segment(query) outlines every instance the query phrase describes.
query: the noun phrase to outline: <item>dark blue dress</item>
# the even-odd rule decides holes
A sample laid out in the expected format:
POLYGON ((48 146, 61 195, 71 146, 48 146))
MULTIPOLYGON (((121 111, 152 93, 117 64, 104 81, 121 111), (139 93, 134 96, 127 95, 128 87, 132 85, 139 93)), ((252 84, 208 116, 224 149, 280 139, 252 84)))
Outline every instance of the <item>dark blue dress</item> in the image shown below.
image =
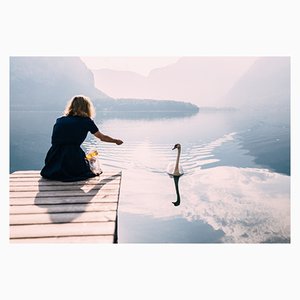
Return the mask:
POLYGON ((47 154, 45 160, 45 165, 41 171, 41 176, 47 179, 62 181, 75 181, 84 180, 96 176, 90 169, 89 165, 85 157, 85 153, 80 147, 89 132, 93 134, 97 132, 98 129, 93 120, 88 117, 72 116, 64 116, 57 119, 53 129, 51 141, 52 145, 47 154))

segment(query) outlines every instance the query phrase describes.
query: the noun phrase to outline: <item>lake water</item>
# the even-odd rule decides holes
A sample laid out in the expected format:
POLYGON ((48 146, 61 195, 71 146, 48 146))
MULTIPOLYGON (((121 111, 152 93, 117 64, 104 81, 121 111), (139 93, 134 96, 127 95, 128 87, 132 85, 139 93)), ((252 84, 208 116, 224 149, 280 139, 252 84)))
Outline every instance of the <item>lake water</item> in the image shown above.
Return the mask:
MULTIPOLYGON (((194 115, 173 113, 98 113, 95 121, 103 133, 123 140, 124 144, 120 146, 100 142, 90 134, 83 145, 84 151, 96 147, 100 152, 101 166, 103 170, 123 170, 118 220, 119 243, 290 243, 290 126, 288 112, 273 112, 263 113, 255 111, 204 111, 194 115), (185 174, 178 178, 171 178, 166 172, 167 165, 176 160, 177 150, 172 150, 175 143, 180 143, 182 147, 180 162, 185 174)), ((10 121, 10 172, 17 170, 39 170, 43 165, 45 155, 49 148, 52 128, 56 118, 60 116, 60 112, 11 112, 10 121)))

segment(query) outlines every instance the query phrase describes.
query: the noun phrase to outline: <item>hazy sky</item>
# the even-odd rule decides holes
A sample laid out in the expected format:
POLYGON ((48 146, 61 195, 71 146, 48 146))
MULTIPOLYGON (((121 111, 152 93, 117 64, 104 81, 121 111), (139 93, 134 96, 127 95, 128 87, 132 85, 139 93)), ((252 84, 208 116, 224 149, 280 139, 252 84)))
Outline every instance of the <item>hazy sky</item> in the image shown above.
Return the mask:
POLYGON ((160 57, 155 57, 81 57, 81 58, 87 66, 89 68, 93 70, 96 69, 100 69, 107 68, 112 70, 125 71, 132 71, 140 74, 141 75, 147 76, 151 70, 156 68, 165 66, 176 62, 180 57, 160 57))

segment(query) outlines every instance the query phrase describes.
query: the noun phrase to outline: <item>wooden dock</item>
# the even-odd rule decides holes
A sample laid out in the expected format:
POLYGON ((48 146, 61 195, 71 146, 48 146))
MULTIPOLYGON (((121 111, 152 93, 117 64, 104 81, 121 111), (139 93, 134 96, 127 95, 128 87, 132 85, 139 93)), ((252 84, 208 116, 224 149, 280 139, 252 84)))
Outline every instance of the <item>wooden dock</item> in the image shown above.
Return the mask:
POLYGON ((72 182, 62 182, 45 180, 39 175, 39 171, 18 171, 10 174, 10 242, 15 243, 117 243, 117 216, 122 172, 105 172, 98 177, 92 178, 84 181, 72 182))

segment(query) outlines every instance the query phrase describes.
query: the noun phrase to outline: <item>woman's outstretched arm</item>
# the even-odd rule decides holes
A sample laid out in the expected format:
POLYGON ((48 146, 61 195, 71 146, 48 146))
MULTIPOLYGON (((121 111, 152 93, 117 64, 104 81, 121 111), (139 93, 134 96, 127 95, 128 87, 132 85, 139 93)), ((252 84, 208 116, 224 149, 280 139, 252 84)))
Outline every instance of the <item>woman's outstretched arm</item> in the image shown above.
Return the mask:
POLYGON ((124 142, 121 140, 112 138, 112 137, 102 134, 100 131, 98 131, 93 135, 95 136, 101 140, 101 141, 105 142, 114 143, 118 145, 120 145, 124 142))

